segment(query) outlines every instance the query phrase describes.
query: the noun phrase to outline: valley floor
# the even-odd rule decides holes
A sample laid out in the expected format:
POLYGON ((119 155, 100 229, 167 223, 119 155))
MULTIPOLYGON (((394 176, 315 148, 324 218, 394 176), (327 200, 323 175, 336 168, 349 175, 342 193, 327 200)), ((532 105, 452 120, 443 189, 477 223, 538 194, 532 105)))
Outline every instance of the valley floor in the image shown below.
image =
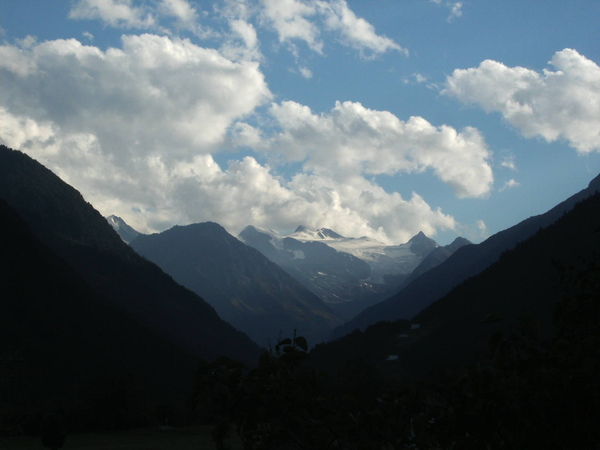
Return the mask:
MULTIPOLYGON (((151 429, 140 429, 116 432, 89 433, 69 434, 63 449, 92 450, 212 450, 216 447, 210 436, 211 426, 190 426, 182 428, 175 428, 167 430, 151 429)), ((40 437, 26 436, 28 437, 0 438, 0 450, 12 450, 39 449, 43 448, 40 437)), ((233 432, 230 442, 232 450, 241 450, 243 447, 241 442, 233 432)))

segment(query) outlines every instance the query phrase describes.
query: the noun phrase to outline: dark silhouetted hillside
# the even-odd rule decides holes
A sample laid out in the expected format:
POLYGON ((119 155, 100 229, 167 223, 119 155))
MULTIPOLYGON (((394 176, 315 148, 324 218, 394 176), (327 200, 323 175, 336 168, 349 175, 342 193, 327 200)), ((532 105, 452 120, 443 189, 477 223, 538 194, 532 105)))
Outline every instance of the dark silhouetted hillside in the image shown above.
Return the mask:
POLYGON ((225 355, 250 362, 258 351, 258 347, 246 336, 219 318, 213 308, 195 294, 179 285, 152 263, 144 259, 123 242, 107 221, 72 188, 43 166, 22 153, 0 145, 0 195, 27 223, 39 239, 70 266, 88 285, 93 294, 105 301, 107 306, 124 313, 191 354, 206 358, 212 358, 225 355))
MULTIPOLYGON (((0 423, 9 423, 12 416, 27 416, 38 410, 47 408, 50 399, 76 396, 85 385, 95 386, 98 379, 125 374, 138 381, 140 390, 155 402, 185 397, 199 359, 127 315, 108 306, 107 300, 98 296, 72 268, 34 235, 30 228, 4 200, 0 200, 0 372, 0 423)), ((92 403, 84 406, 88 410, 95 408, 92 403)))

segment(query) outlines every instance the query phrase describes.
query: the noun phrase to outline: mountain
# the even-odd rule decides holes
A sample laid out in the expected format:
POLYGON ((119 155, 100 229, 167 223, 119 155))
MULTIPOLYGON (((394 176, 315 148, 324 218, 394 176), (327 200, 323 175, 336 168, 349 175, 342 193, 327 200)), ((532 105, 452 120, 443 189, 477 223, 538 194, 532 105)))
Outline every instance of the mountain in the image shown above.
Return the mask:
POLYGON ((198 358, 128 315, 110 306, 109 301, 98 295, 78 273, 35 235, 29 226, 5 200, 0 199, 0 381, 0 408, 3 422, 9 418, 13 408, 24 408, 17 415, 32 414, 36 408, 46 408, 49 398, 77 395, 86 386, 95 386, 98 392, 105 394, 97 384, 100 379, 127 373, 152 399, 163 401, 188 394, 189 384, 198 365, 198 358))
POLYGON ((42 165, 20 152, 0 145, 0 195, 28 225, 39 240, 43 242, 55 255, 63 260, 88 286, 91 292, 117 314, 127 316, 184 351, 202 358, 212 359, 224 355, 252 364, 260 350, 249 338, 218 317, 214 309, 197 295, 179 285, 152 263, 146 260, 125 244, 105 219, 75 190, 42 165))
POLYGON ((381 299, 380 294, 395 288, 415 269, 430 252, 438 248, 437 243, 420 232, 407 243, 399 245, 389 245, 365 236, 358 238, 347 238, 332 230, 325 228, 311 230, 301 225, 290 235, 282 236, 271 230, 248 226, 238 235, 239 239, 258 250, 281 267, 319 297, 337 313, 346 319, 353 317, 367 305, 381 299))
POLYGON ((327 228, 312 231, 303 226, 299 226, 296 231, 286 237, 302 242, 321 242, 341 253, 346 253, 366 262, 370 268, 369 282, 378 284, 385 283, 385 276, 409 275, 425 256, 439 246, 434 240, 427 237, 424 233, 420 232, 403 245, 389 245, 365 236, 358 238, 347 238, 327 228))
POLYGON ((462 237, 457 237, 450 245, 442 246, 436 248, 428 254, 403 282, 404 285, 407 285, 422 274, 436 267, 442 263, 452 255, 456 251, 460 248, 467 245, 472 245, 472 242, 462 237))
POLYGON ((397 294, 377 304, 366 309, 353 319, 332 332, 331 339, 336 339, 357 329, 363 330, 368 326, 382 320, 411 319, 430 304, 444 296, 454 287, 471 277, 480 273, 499 259, 500 255, 533 235, 541 228, 546 227, 558 220, 565 212, 571 210, 577 202, 594 193, 600 186, 600 175, 590 182, 588 187, 543 214, 529 218, 512 227, 498 233, 476 245, 467 245, 460 248, 441 264, 415 278, 412 282, 405 284, 397 294))
POLYGON ((293 335, 294 329, 315 344, 325 339, 334 327, 343 323, 321 300, 261 253, 232 236, 222 227, 215 223, 208 222, 184 226, 176 226, 161 233, 149 235, 140 235, 129 244, 140 254, 154 262, 179 283, 206 299, 216 310, 220 316, 262 345, 277 341, 279 337, 293 335))
MULTIPOLYGON (((545 339, 550 336, 557 320, 571 320, 573 328, 577 328, 577 316, 570 316, 575 309, 557 309, 564 298, 585 302, 581 292, 586 289, 597 289, 597 274, 591 278, 585 274, 598 269, 598 255, 600 251, 600 196, 597 177, 588 188, 552 210, 552 214, 540 216, 528 221, 528 225, 537 225, 562 211, 569 211, 544 228, 537 227, 532 235, 501 254, 498 260, 479 273, 460 283, 409 321, 401 319, 389 322, 390 317, 368 327, 364 332, 357 330, 332 342, 315 347, 310 355, 316 365, 336 371, 343 367, 346 360, 360 359, 378 365, 382 370, 400 377, 421 378, 426 372, 438 368, 451 371, 484 359, 489 353, 488 341, 500 330, 506 336, 512 333, 526 333, 534 339, 545 339), (582 282, 595 280, 596 285, 582 286, 582 282)), ((478 248, 474 245, 463 248, 462 252, 472 249, 478 248)), ((523 229, 508 229, 515 234, 523 229)), ((590 370, 597 363, 590 361, 590 370)))
POLYGON ((117 216, 113 215, 106 217, 108 222, 119 235, 125 243, 129 243, 139 235, 140 233, 127 224, 124 220, 117 216))

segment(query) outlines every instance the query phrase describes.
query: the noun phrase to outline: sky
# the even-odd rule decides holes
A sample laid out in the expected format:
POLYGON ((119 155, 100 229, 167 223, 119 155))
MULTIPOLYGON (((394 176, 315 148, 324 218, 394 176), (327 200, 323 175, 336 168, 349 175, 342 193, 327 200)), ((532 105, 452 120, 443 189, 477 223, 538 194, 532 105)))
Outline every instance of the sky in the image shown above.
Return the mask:
POLYGON ((301 224, 313 229, 328 227, 347 237, 369 236, 390 244, 404 243, 421 230, 444 246, 460 235, 476 243, 531 216, 542 213, 585 187, 600 171, 600 0, 455 1, 451 0, 43 0, 0 0, 0 143, 27 153, 77 189, 102 215, 117 215, 142 233, 159 232, 176 225, 215 221, 235 235, 248 224, 288 234, 301 224))

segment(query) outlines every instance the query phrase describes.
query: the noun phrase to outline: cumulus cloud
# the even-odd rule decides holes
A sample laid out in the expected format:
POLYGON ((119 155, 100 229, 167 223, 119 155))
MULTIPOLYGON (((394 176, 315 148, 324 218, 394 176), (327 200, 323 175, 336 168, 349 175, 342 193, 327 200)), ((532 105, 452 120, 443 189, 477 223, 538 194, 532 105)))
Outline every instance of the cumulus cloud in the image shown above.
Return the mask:
POLYGON ((325 24, 328 29, 337 31, 341 34, 343 41, 349 46, 357 49, 362 52, 369 51, 374 55, 384 53, 390 50, 396 50, 407 54, 406 50, 392 40, 384 36, 377 35, 373 26, 365 20, 356 16, 354 12, 349 8, 345 0, 332 0, 329 2, 319 1, 317 5, 324 15, 325 24))
POLYGON ((229 126, 272 97, 257 63, 249 61, 233 62, 220 55, 216 50, 201 48, 185 40, 145 34, 140 36, 122 36, 123 49, 111 48, 104 52, 95 47, 85 46, 73 39, 44 42, 30 49, 7 46, 0 47, 0 55, 7 56, 0 61, 3 83, 2 103, 12 114, 27 116, 39 122, 51 121, 64 133, 90 133, 96 137, 103 151, 122 164, 131 164, 135 157, 167 151, 173 157, 185 157, 197 152, 211 152, 224 139, 229 126))
POLYGON ((329 113, 316 115, 306 106, 290 101, 279 104, 273 104, 270 111, 281 130, 268 141, 268 151, 279 154, 289 161, 303 162, 305 170, 321 174, 336 174, 340 176, 355 174, 395 174, 401 172, 421 172, 429 170, 452 187, 458 197, 478 197, 488 193, 493 182, 492 170, 489 164, 490 155, 483 138, 476 129, 468 127, 459 132, 447 125, 436 127, 421 117, 412 117, 405 123, 389 112, 370 110, 358 103, 349 102, 337 103, 329 113))
POLYGON ((415 192, 408 201, 397 193, 387 193, 379 186, 357 175, 340 182, 331 178, 312 174, 297 174, 288 182, 275 175, 269 167, 260 164, 252 157, 230 162, 224 171, 209 154, 197 155, 191 159, 168 162, 159 154, 137 159, 137 164, 129 170, 107 158, 94 135, 81 133, 61 136, 53 126, 14 116, 0 108, 0 141, 12 147, 22 149, 51 168, 66 181, 82 190, 86 198, 105 214, 117 214, 137 229, 147 232, 163 230, 173 225, 216 220, 235 234, 248 224, 285 230, 290 230, 301 224, 316 228, 328 226, 348 236, 368 235, 389 243, 404 243, 420 230, 433 237, 438 230, 456 228, 455 219, 438 209, 434 210, 415 192))
POLYGON ((455 70, 447 79, 444 93, 455 97, 462 102, 479 106, 488 112, 498 112, 527 138, 538 136, 550 142, 562 139, 582 154, 600 150, 600 66, 571 49, 565 49, 554 54, 550 63, 556 70, 545 70, 541 73, 522 67, 508 67, 498 61, 485 60, 476 68, 455 70))
POLYGON ((408 53, 402 47, 389 38, 377 34, 372 24, 357 16, 348 6, 345 0, 332 0, 328 1, 316 0, 261 0, 261 16, 262 22, 271 26, 277 33, 280 43, 290 43, 295 40, 302 41, 307 44, 309 48, 318 53, 323 53, 324 44, 321 29, 337 33, 342 43, 360 51, 362 56, 373 56, 393 50, 408 53))
POLYGON ((110 26, 129 29, 134 28, 146 29, 157 26, 155 16, 143 8, 133 6, 131 0, 80 0, 72 5, 68 18, 75 19, 99 20, 110 26))
MULTIPOLYGON (((280 137, 243 120, 272 97, 256 62, 232 62, 216 51, 198 47, 185 40, 151 35, 123 36, 122 48, 103 50, 72 40, 58 40, 35 44, 28 48, 6 45, 0 47, 0 75, 3 81, 2 104, 0 111, 0 142, 29 153, 75 187, 104 214, 117 214, 142 231, 159 231, 176 224, 215 220, 235 234, 248 223, 287 231, 302 223, 312 227, 329 226, 348 236, 369 235, 388 242, 404 242, 419 231, 435 236, 437 230, 455 228, 455 219, 439 210, 432 208, 416 193, 406 200, 397 193, 388 193, 360 173, 349 171, 338 176, 325 170, 328 165, 314 157, 314 173, 300 173, 287 180, 253 157, 231 162, 224 169, 216 163, 211 153, 224 145, 235 145, 270 151, 277 140, 284 144, 286 133, 299 132, 289 125, 280 137)), ((400 122, 388 113, 370 112, 356 104, 340 105, 338 123, 328 116, 309 115, 324 127, 321 139, 327 138, 339 143, 340 126, 356 130, 355 137, 365 139, 378 133, 377 120, 387 120, 392 128, 400 122)), ((278 124, 301 119, 283 111, 301 107, 296 104, 283 104, 279 108, 278 124)), ((432 139, 432 144, 455 140, 462 134, 450 132, 448 136, 432 139)), ((365 160, 369 173, 382 172, 374 162, 365 160)), ((448 132, 433 127, 433 134, 448 132)))
POLYGON ((216 8, 217 12, 225 19, 229 26, 229 33, 225 34, 223 43, 220 49, 222 54, 233 60, 239 60, 243 59, 261 61, 263 60, 263 56, 260 50, 260 44, 255 26, 249 21, 255 13, 254 8, 251 7, 246 0, 225 0, 220 6, 216 8))
POLYGON ((202 26, 198 21, 199 17, 198 11, 186 0, 158 0, 139 2, 136 6, 132 0, 79 0, 73 4, 69 13, 69 18, 80 20, 98 20, 109 26, 124 29, 136 29, 158 31, 170 34, 171 25, 178 29, 187 30, 201 37, 206 37, 211 34, 211 30, 202 26), (167 28, 160 23, 166 20, 172 20, 167 28))
POLYGON ((311 20, 318 11, 315 1, 308 2, 297 0, 261 0, 261 17, 263 22, 269 24, 277 32, 280 43, 293 40, 302 40, 314 51, 321 53, 323 48, 323 44, 319 36, 319 30, 316 23, 311 20))

